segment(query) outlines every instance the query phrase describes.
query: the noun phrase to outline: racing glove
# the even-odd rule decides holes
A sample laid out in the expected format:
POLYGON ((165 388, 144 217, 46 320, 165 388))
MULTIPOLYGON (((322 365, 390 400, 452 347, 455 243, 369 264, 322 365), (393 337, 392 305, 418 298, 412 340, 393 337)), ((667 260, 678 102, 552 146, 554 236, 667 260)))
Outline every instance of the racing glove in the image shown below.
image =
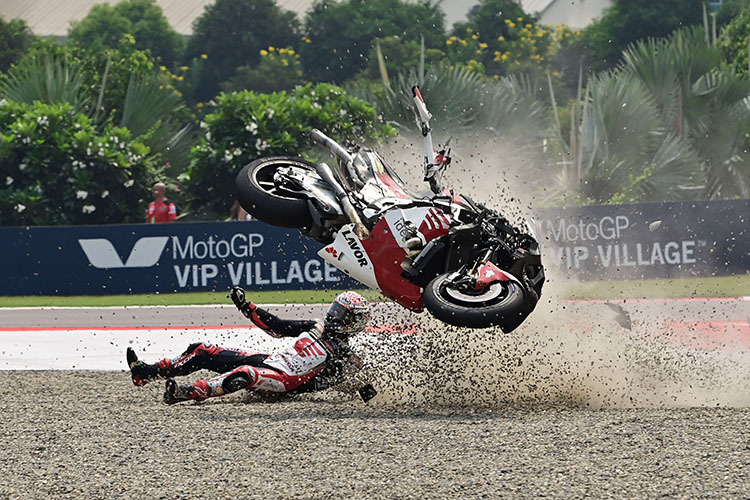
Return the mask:
POLYGON ((252 313, 254 312, 257 306, 251 302, 246 301, 245 292, 242 288, 238 286, 233 286, 226 297, 231 298, 234 304, 241 313, 247 318, 251 318, 252 313))

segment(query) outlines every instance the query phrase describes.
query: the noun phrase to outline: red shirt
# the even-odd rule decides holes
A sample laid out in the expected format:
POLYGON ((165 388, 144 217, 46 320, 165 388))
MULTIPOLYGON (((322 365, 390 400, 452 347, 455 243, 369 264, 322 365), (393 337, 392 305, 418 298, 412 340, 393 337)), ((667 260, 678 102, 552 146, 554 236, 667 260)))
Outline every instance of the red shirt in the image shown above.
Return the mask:
POLYGON ((176 206, 166 199, 163 201, 153 201, 148 205, 147 223, 164 223, 173 221, 177 219, 177 215, 176 206))

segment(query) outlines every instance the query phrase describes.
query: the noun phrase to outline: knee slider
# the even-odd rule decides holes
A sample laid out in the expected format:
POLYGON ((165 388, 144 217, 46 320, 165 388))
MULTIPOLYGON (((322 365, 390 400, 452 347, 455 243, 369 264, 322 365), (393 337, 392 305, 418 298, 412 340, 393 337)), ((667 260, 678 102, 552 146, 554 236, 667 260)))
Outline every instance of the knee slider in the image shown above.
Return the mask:
POLYGON ((254 372, 244 367, 243 367, 225 378, 222 384, 222 387, 226 393, 231 393, 249 387, 255 379, 254 372))

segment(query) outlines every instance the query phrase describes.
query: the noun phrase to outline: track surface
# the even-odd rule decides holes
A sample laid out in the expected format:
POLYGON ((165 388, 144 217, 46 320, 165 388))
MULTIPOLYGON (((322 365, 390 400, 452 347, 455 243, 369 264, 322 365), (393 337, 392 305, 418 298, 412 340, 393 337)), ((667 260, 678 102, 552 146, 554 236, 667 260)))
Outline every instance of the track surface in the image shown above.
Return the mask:
MULTIPOLYGON (((742 337, 748 315, 748 301, 663 302, 624 303, 631 329, 623 328, 620 315, 604 304, 568 303, 538 310, 533 319, 512 335, 458 331, 424 321, 419 335, 387 336, 369 348, 371 367, 368 373, 382 393, 367 405, 347 394, 328 392, 275 403, 259 402, 238 394, 200 404, 162 405, 160 383, 136 389, 123 371, 0 371, 0 382, 4 388, 0 457, 0 498, 209 498, 436 498, 750 498, 750 394, 750 366, 747 348, 723 341, 709 349, 698 338, 716 334, 699 326, 687 337, 671 338, 662 326, 672 323, 703 325, 707 320, 729 325, 742 337)), ((244 323, 233 308, 205 310, 0 311, 2 327, 86 327, 235 325, 244 323)), ((379 312, 379 321, 425 320, 387 308, 379 312)), ((285 309, 287 316, 320 312, 285 309)))

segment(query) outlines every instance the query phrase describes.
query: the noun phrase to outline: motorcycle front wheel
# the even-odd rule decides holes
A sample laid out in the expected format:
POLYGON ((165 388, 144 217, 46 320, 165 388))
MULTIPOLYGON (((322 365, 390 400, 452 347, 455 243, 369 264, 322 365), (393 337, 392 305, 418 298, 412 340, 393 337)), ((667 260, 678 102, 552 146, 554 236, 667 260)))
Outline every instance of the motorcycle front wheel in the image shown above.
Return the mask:
POLYGON ((248 213, 259 220, 276 226, 294 228, 310 227, 312 221, 307 200, 302 194, 297 195, 291 191, 280 189, 274 182, 274 175, 278 169, 292 167, 315 172, 315 165, 300 158, 290 157, 270 157, 256 160, 245 166, 239 173, 236 179, 237 197, 240 204, 248 213))
POLYGON ((430 282, 424 290, 424 304, 427 310, 438 319, 453 326, 476 328, 500 327, 503 332, 508 333, 520 325, 533 307, 529 308, 526 302, 526 295, 521 285, 514 281, 495 282, 482 290, 462 290, 455 286, 448 278, 451 273, 446 273, 437 277, 430 282))

